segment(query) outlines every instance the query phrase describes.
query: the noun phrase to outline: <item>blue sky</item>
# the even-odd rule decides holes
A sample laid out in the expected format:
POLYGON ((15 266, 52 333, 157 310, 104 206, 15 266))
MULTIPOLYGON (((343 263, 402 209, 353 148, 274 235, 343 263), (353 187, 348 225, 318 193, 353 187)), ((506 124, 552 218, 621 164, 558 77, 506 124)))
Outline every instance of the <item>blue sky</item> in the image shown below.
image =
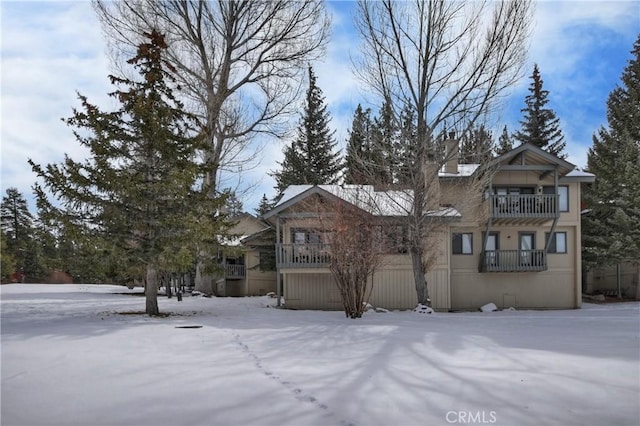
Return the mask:
MULTIPOLYGON (((60 1, 32 2, 2 1, 0 5, 1 23, 1 140, 1 187, 3 195, 8 187, 17 187, 33 205, 31 191, 35 178, 27 162, 28 157, 41 164, 61 161, 66 153, 77 160, 86 155, 61 119, 70 115, 73 107, 77 106, 76 91, 86 95, 90 101, 109 109, 110 103, 106 95, 111 90, 106 77, 111 71, 99 25, 89 3, 85 1, 65 2, 60 1)), ((528 60, 522 78, 505 99, 493 134, 497 137, 505 123, 512 132, 518 128, 534 62, 539 66, 545 89, 549 91, 549 105, 559 117, 567 144, 568 160, 580 167, 586 166, 586 153, 592 142, 592 136, 601 125, 606 125, 606 98, 619 82, 622 71, 631 57, 629 53, 640 31, 640 1, 537 1, 528 60)), ((350 57, 358 54, 358 39, 352 24, 355 2, 327 2, 327 6, 333 17, 333 35, 325 58, 314 65, 320 87, 326 97, 339 146, 344 146, 355 106, 365 98, 365 92, 353 74, 350 57)), ((243 193, 245 209, 252 212, 263 193, 272 198, 274 182, 268 173, 276 169, 282 154, 282 142, 268 141, 259 164, 244 174, 240 185, 251 189, 243 193)))

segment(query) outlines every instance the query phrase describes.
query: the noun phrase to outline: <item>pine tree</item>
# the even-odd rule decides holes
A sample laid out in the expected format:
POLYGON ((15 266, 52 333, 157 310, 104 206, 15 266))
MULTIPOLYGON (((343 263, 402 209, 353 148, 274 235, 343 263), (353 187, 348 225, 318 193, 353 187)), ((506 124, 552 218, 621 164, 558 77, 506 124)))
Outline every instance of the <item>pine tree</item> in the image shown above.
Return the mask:
POLYGON ((329 127, 330 116, 321 90, 316 83, 316 78, 311 67, 309 67, 309 83, 304 110, 298 129, 298 134, 290 146, 286 147, 284 153, 284 159, 281 164, 281 169, 273 174, 277 184, 276 188, 280 194, 286 187, 296 184, 333 184, 337 182, 342 168, 339 155, 335 150, 337 143, 333 138, 334 134, 329 127))
MULTIPOLYGON (((196 131, 194 121, 185 113, 168 84, 171 67, 163 58, 167 46, 163 36, 155 30, 145 36, 150 40, 139 45, 136 55, 129 61, 140 74, 139 82, 109 75, 111 83, 118 88, 110 94, 121 107, 115 112, 103 112, 81 95, 82 109, 65 121, 73 128, 77 140, 90 151, 89 158, 81 163, 67 157, 62 164, 49 164, 45 169, 29 160, 33 169, 54 195, 62 201, 63 208, 56 213, 68 226, 87 225, 117 248, 112 258, 135 260, 138 271, 144 274, 146 285, 146 312, 150 315, 158 315, 157 293, 158 275, 161 270, 170 270, 176 254, 188 248, 195 261, 199 244, 215 244, 215 233, 223 227, 222 219, 215 213, 221 210, 225 197, 209 197, 198 191, 195 184, 203 179, 204 169, 194 161, 197 151, 204 146, 196 131)), ((115 266, 122 270, 130 270, 131 263, 125 262, 115 266)), ((44 193, 40 192, 41 203, 45 203, 44 193)))
POLYGON ((4 230, 0 230, 0 268, 1 278, 2 282, 6 282, 10 280, 14 272, 15 272, 16 264, 15 260, 12 254, 8 252, 7 238, 4 230))
POLYGON ((236 218, 240 216, 244 211, 244 207, 242 202, 237 196, 235 192, 230 189, 225 190, 226 197, 225 206, 228 217, 229 216, 232 218, 236 218))
POLYGON ((371 166, 369 157, 371 141, 371 126, 372 126, 369 109, 364 110, 359 103, 355 111, 349 136, 345 161, 345 173, 344 182, 348 184, 363 184, 370 183, 370 168, 371 166))
POLYGON ((640 35, 631 50, 633 56, 621 76, 622 86, 617 87, 610 93, 607 103, 608 128, 601 127, 597 135, 593 135, 593 144, 588 153, 588 171, 596 175, 596 181, 584 191, 584 199, 588 212, 583 218, 583 250, 585 262, 592 265, 602 265, 640 259, 640 35))
POLYGON ((460 164, 480 164, 490 159, 492 154, 493 138, 491 131, 488 130, 482 125, 477 128, 473 126, 461 135, 460 141, 459 160, 460 164))
POLYGON ((273 205, 273 203, 269 201, 265 194, 263 194, 263 195, 258 206, 255 210, 255 211, 258 216, 262 216, 264 214, 268 211, 272 209, 273 205))
POLYGON ((495 156, 499 156, 505 154, 513 149, 513 141, 511 135, 509 134, 507 126, 505 125, 496 145, 494 149, 495 156))
POLYGON ((396 183, 402 185, 408 184, 413 180, 416 175, 418 167, 416 163, 418 149, 417 126, 417 118, 415 110, 410 105, 406 105, 401 112, 401 120, 399 132, 399 142, 396 148, 396 157, 401 161, 397 164, 396 183))
POLYGON ((389 103, 385 101, 380 109, 379 116, 374 119, 371 135, 371 142, 369 155, 371 180, 371 184, 380 184, 384 185, 391 184, 397 179, 399 163, 398 161, 397 152, 399 145, 398 136, 399 130, 393 115, 393 112, 389 103))
POLYGON ((28 209, 27 203, 23 195, 17 189, 12 187, 7 189, 0 206, 0 218, 2 231, 6 237, 7 248, 8 254, 16 261, 16 267, 26 274, 31 276, 32 272, 29 267, 34 266, 31 261, 32 254, 28 251, 33 248, 30 243, 32 238, 33 226, 33 218, 28 209))
POLYGON ((514 134, 515 139, 523 143, 530 143, 539 147, 561 158, 566 158, 564 137, 560 128, 560 123, 554 111, 546 106, 549 101, 548 98, 549 92, 543 89, 543 81, 536 63, 531 77, 532 82, 529 88, 530 94, 526 96, 525 101, 526 106, 520 111, 524 113, 524 119, 520 121, 521 129, 514 134))
POLYGON ((8 239, 8 246, 10 250, 14 250, 24 246, 30 237, 33 223, 33 218, 28 209, 27 203, 23 195, 17 189, 12 187, 7 189, 0 206, 0 213, 1 227, 8 239))

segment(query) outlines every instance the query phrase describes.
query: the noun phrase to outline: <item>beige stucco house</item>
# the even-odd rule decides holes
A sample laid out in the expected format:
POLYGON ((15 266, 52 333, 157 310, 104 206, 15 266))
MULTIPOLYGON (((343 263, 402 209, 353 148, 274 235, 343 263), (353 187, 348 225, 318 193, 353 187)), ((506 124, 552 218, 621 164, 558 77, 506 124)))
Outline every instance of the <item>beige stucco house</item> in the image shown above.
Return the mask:
MULTIPOLYGON (((595 175, 575 170, 574 165, 529 144, 524 144, 493 160, 490 180, 470 194, 468 183, 489 170, 472 164, 458 164, 455 143, 447 148, 454 154, 438 173, 437 189, 429 192, 435 199, 426 215, 439 224, 431 239, 436 242, 436 259, 426 277, 432 306, 436 310, 475 310, 491 301, 500 307, 552 309, 579 308, 581 304, 580 184, 594 181, 595 175)), ((276 229, 277 292, 284 297, 287 307, 297 309, 342 309, 340 298, 328 266, 331 253, 331 233, 319 226, 318 212, 312 207, 319 202, 346 202, 364 209, 381 221, 384 234, 395 242, 385 253, 383 262, 373 275, 372 305, 389 309, 412 309, 417 302, 410 256, 403 244, 408 228, 404 219, 410 209, 412 194, 399 188, 382 189, 371 186, 298 185, 287 188, 278 204, 262 217, 276 229)))
POLYGON ((276 276, 274 256, 274 240, 273 231, 270 225, 248 213, 244 213, 235 219, 235 225, 229 230, 229 234, 233 236, 229 241, 225 241, 226 249, 221 252, 219 257, 221 270, 214 284, 213 293, 218 296, 257 296, 276 291, 276 276))

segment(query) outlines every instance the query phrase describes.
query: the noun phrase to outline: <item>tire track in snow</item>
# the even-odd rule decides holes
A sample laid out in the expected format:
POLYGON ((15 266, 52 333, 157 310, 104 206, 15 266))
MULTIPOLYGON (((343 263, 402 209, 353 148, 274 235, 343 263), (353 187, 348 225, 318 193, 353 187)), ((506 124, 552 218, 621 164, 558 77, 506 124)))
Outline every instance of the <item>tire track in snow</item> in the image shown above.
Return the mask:
MULTIPOLYGON (((325 404, 319 401, 316 397, 300 388, 293 383, 282 379, 276 374, 264 367, 262 360, 255 352, 251 350, 247 344, 242 341, 240 335, 234 332, 233 339, 234 342, 246 356, 253 360, 255 367, 263 373, 267 377, 275 381, 291 392, 294 397, 299 401, 309 403, 318 409, 326 412, 325 416, 336 417, 335 413, 329 410, 329 407, 325 404)), ((357 426, 355 423, 341 419, 338 424, 341 426, 357 426)))

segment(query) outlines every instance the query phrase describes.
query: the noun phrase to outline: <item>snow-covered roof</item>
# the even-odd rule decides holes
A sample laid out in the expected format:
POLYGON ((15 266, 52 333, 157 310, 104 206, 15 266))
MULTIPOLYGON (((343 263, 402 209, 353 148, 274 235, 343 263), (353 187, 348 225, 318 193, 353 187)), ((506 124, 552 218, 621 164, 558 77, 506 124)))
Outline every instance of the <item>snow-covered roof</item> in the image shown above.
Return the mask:
POLYGON ((472 175, 477 170, 480 165, 478 164, 458 164, 458 173, 447 173, 444 171, 444 167, 439 171, 438 176, 442 178, 455 177, 468 177, 472 175))
MULTIPOLYGON (((286 189, 277 205, 269 212, 265 213, 264 218, 270 217, 311 195, 315 193, 333 196, 349 203, 373 215, 380 216, 406 216, 411 213, 413 194, 412 190, 394 190, 376 191, 373 185, 292 185, 286 189)), ((443 207, 436 210, 427 212, 426 215, 437 217, 446 217, 453 218, 462 216, 457 210, 451 207, 443 207)))
POLYGON ((596 177, 594 174, 576 169, 575 169, 568 173, 560 179, 561 182, 565 181, 595 182, 596 177))

